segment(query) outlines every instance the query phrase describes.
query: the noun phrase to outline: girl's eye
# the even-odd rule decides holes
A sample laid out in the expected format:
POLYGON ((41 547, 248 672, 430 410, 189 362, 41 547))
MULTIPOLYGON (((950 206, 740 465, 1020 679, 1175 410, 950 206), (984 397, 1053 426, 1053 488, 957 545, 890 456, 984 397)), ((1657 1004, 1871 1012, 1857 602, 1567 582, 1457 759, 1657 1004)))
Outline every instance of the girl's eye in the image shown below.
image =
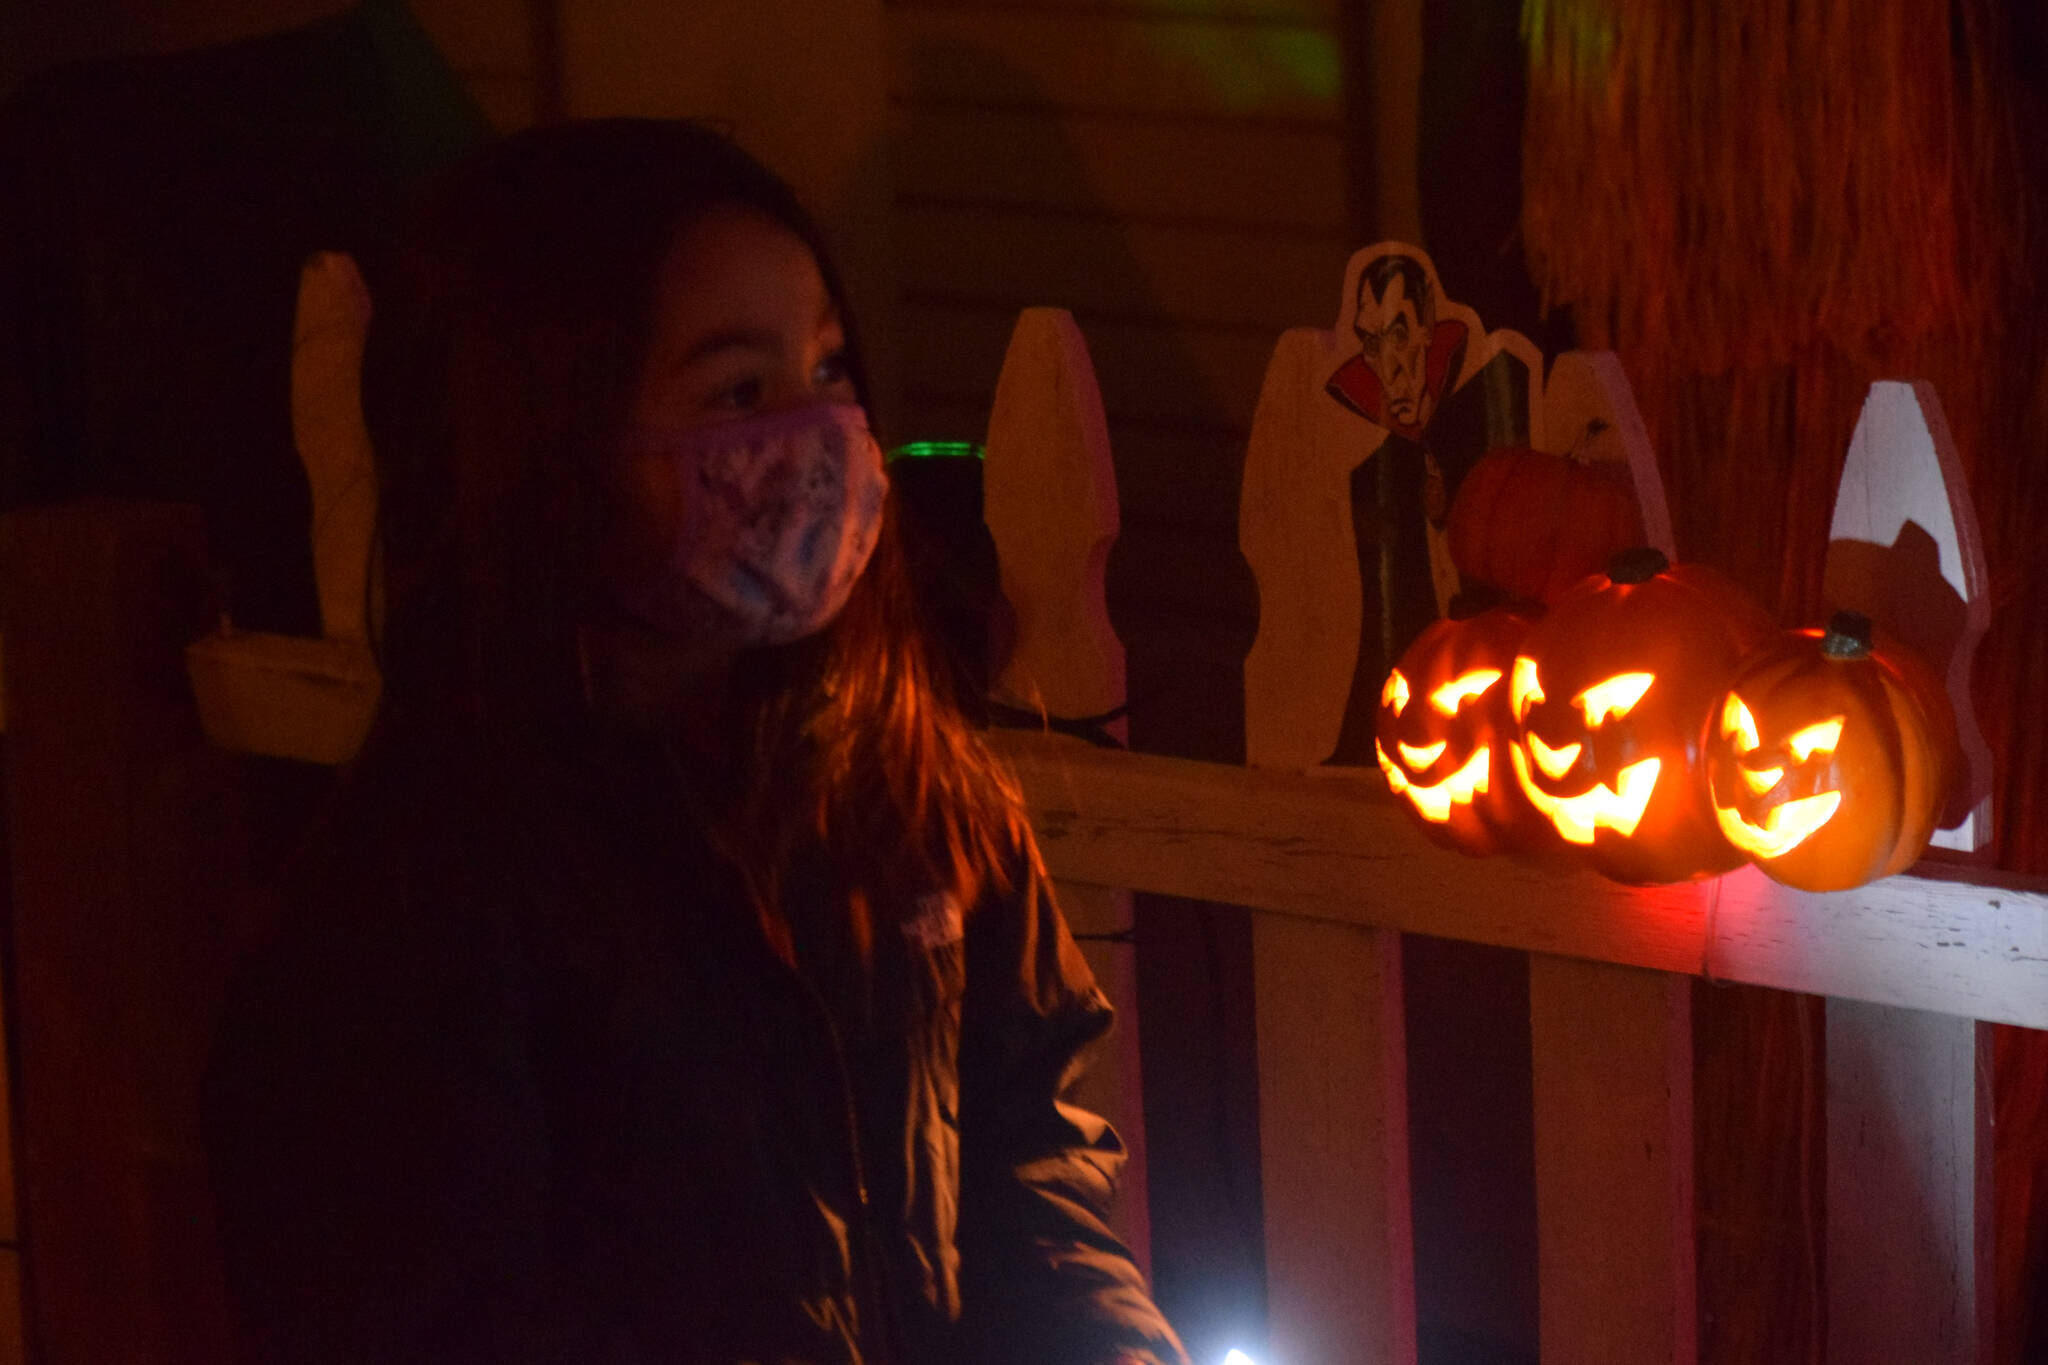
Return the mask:
POLYGON ((752 409, 759 406, 763 397, 763 386, 760 379, 751 377, 739 381, 719 391, 714 400, 714 406, 740 410, 752 409))
POLYGON ((844 350, 833 352, 820 360, 814 372, 813 382, 815 388, 825 388, 848 383, 851 379, 850 364, 844 350))

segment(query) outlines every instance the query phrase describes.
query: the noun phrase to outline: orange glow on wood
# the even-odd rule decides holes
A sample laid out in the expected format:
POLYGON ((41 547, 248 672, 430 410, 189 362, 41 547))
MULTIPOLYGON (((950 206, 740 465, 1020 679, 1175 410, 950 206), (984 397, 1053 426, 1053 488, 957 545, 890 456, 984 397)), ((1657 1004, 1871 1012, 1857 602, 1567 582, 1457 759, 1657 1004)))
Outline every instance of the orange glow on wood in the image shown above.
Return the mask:
POLYGON ((1716 817, 1725 839, 1754 858, 1768 860, 1779 858, 1798 846, 1832 819, 1841 803, 1841 792, 1827 792, 1786 802, 1770 808, 1762 825, 1749 823, 1738 812, 1715 805, 1716 817))
POLYGON ((1434 709, 1446 716, 1454 716, 1465 700, 1482 696, 1498 682, 1502 675, 1499 669, 1480 669, 1466 673, 1438 687, 1431 693, 1430 702, 1434 709))
POLYGON ((1542 791, 1536 784, 1519 746, 1510 749, 1521 787, 1533 805, 1549 819, 1562 837, 1576 845, 1592 845, 1597 829, 1609 828, 1626 838, 1632 836, 1653 796, 1661 766, 1660 759, 1648 758, 1626 766, 1619 774, 1618 791, 1602 783, 1575 797, 1558 797, 1542 791))
POLYGON ((1627 716, 1655 681, 1655 675, 1647 672, 1631 672, 1610 677, 1586 689, 1573 699, 1573 703, 1584 711, 1588 728, 1596 728, 1610 716, 1627 716))

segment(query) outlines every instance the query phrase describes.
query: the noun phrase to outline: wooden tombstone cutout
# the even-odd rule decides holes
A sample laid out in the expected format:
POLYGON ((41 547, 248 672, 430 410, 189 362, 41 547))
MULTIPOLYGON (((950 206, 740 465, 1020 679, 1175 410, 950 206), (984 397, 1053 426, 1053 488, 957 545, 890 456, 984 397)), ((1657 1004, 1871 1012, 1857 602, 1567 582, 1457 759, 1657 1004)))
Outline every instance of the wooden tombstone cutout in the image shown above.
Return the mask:
POLYGON ((352 757, 368 729, 382 686, 369 645, 371 615, 377 608, 373 570, 377 482, 361 398, 361 368, 372 304, 353 259, 342 253, 318 253, 302 268, 294 327, 290 398, 294 442, 308 478, 312 511, 310 533, 323 630, 321 640, 224 629, 194 642, 186 651, 188 673, 207 738, 219 748, 332 764, 352 757))
POLYGON ((1260 587, 1260 629, 1245 664, 1247 755, 1253 765, 1297 768, 1326 763, 1371 767, 1370 719, 1383 672, 1411 636, 1448 605, 1460 586, 1442 528, 1463 477, 1489 449, 1523 444, 1593 462, 1627 462, 1647 542, 1673 554, 1671 524, 1643 423, 1617 359, 1609 353, 1566 353, 1546 371, 1530 340, 1509 330, 1486 332, 1472 309, 1447 300, 1425 251, 1390 241, 1359 251, 1348 264, 1335 328, 1296 328, 1281 336, 1265 376, 1247 452, 1240 506, 1240 544, 1260 587))
MULTIPOLYGON (((1117 490, 1099 389, 1081 332, 1066 310, 1030 307, 1020 314, 1001 371, 988 433, 983 478, 984 518, 997 548, 1003 592, 1017 619, 1013 651, 995 685, 999 700, 1058 719, 1089 719, 1120 710, 1126 699, 1125 654, 1108 616, 1104 574, 1119 525, 1117 490)), ((1061 905, 1117 1015, 1117 1026, 1076 1098, 1109 1119, 1122 1136, 1130 1155, 1111 1221, 1149 1275, 1149 1228, 1134 947, 1126 939, 1134 919, 1129 891, 1063 881, 1058 888, 1061 905)), ((1120 717, 1102 728, 1120 743, 1128 734, 1120 717)))
POLYGON ((344 253, 322 252, 310 258, 302 270, 295 319, 291 373, 291 411, 294 442, 309 481, 312 506, 311 536, 324 637, 366 644, 378 484, 361 398, 361 375, 372 301, 353 259, 344 253))
POLYGON ((1939 400, 1930 384, 1887 381, 1872 384, 1853 434, 1839 483, 1824 571, 1824 593, 1831 609, 1858 610, 1926 661, 1944 678, 1954 710, 1964 769, 1931 845, 1970 854, 1991 841, 1991 757, 1975 717, 1969 685, 1975 651, 1989 625, 1987 572, 1972 502, 1939 400))
MULTIPOLYGON (((1979 1365, 1990 1360, 1992 1235, 1989 1028, 1975 1020, 1833 998, 1827 1004, 1828 1353, 1830 1362, 1910 1361, 1917 1365, 1979 1365)), ((1963 767, 1937 845, 1973 853, 1989 839, 1989 758, 1970 704, 1969 661, 1989 622, 1981 541, 1967 487, 1937 397, 1926 383, 1873 383, 1852 438, 1839 485, 1824 578, 1829 607, 1861 611, 1945 675, 1963 747, 1963 767)))

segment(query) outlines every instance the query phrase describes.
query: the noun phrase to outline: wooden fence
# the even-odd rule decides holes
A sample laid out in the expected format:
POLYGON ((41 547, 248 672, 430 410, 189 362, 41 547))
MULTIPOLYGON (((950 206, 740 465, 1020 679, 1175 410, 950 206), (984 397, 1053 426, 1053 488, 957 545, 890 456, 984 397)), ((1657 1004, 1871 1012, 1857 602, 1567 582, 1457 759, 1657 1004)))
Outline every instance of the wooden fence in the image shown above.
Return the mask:
MULTIPOLYGON (((1372 773, 1222 766, 1106 749, 1056 735, 1007 732, 996 741, 1022 783, 1045 856, 1071 906, 1098 928, 1122 927, 1129 890, 1229 903, 1252 908, 1270 1335, 1262 1365, 1402 1365, 1416 1358, 1400 933, 1421 933, 1528 952, 1534 1073, 1541 1351, 1546 1365, 1681 1365, 1697 1358, 1691 980, 1701 976, 1827 996, 1826 1340, 1839 1365, 1955 1365, 1989 1361, 1990 1103, 1983 1020, 2048 1028, 2048 881, 1925 869, 1845 893, 1801 894, 1746 871, 1707 882, 1636 890, 1561 866, 1462 858, 1421 840, 1372 773)), ((131 988, 131 962, 166 956, 134 926, 161 922, 190 867, 166 861, 165 840, 210 792, 206 754, 234 750, 332 764, 351 753, 376 702, 376 673, 350 631, 322 641, 211 633, 184 653, 211 749, 201 746, 175 658, 204 590, 192 520, 160 511, 108 508, 18 514, 5 522, 7 684, 18 960, 38 974, 43 1035, 24 1039, 26 1192, 44 1357, 48 1362, 206 1358, 162 1346, 162 1302, 183 1292, 174 1255, 121 1241, 115 1225, 174 1227, 197 1165, 190 1139, 166 1118, 199 1034, 176 1034, 173 1065, 137 1064, 156 1041, 141 1018, 98 1019, 74 1006, 131 988), (61 1071, 81 1066, 107 1081, 59 1104, 61 1071), (127 1123, 134 1142, 64 1142, 127 1123), (81 618, 36 603, 99 601, 81 618)), ((1033 309, 1020 323, 989 436, 988 515, 1022 633, 1007 698, 1060 714, 1094 714, 1122 700, 1122 658, 1102 604, 1101 570, 1116 527, 1115 484, 1093 379, 1070 317, 1033 309)), ((1143 1144, 1136 1049, 1126 1043, 1095 1098, 1143 1144)), ((361 603, 361 547, 322 551, 323 597, 361 603)), ((1096 964, 1137 1029, 1128 946, 1101 946, 1096 964)), ((188 924, 170 956, 203 954, 188 924)), ((1143 1250, 1143 1220, 1123 1221, 1143 1250)))

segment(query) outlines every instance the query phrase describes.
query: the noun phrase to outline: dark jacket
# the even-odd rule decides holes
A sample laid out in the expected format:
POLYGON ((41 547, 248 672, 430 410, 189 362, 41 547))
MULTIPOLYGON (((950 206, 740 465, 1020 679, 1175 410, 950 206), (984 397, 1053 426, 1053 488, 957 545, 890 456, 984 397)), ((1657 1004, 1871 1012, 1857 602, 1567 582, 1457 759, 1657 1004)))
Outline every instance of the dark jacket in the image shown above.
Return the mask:
POLYGON ((579 775, 522 808, 420 770, 378 777, 372 762, 299 879, 285 926, 245 971, 222 1027, 206 1094, 208 1137, 231 1285, 253 1362, 638 1365, 1026 1363, 1179 1365, 1182 1352, 1103 1216, 1124 1154, 1106 1123, 1059 1100, 1110 1014, 1026 850, 1019 850, 1011 888, 962 911, 940 896, 882 916, 863 955, 821 867, 794 869, 784 896, 801 970, 773 953, 730 873, 683 821, 579 775))

